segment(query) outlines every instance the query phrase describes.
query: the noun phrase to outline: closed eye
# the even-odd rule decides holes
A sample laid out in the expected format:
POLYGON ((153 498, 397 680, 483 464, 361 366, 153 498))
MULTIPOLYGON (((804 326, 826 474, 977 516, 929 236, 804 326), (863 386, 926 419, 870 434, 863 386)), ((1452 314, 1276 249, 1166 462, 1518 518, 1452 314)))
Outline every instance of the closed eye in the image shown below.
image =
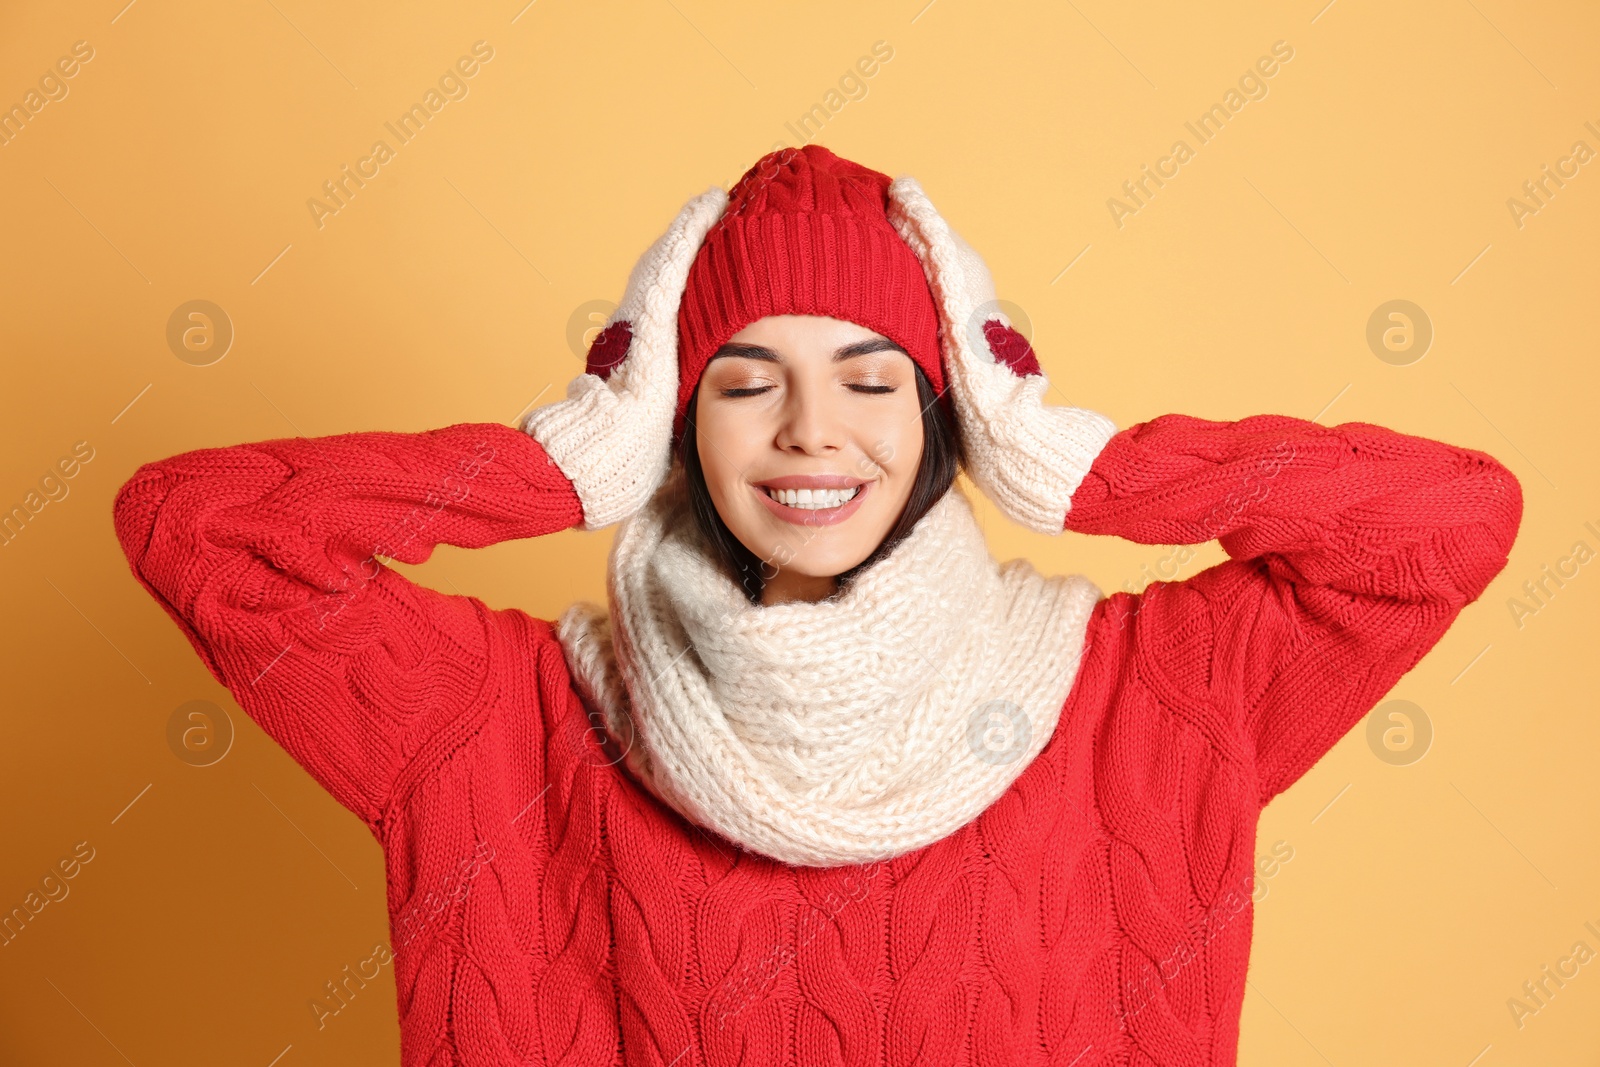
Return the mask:
MULTIPOLYGON (((720 391, 724 397, 741 397, 758 395, 772 388, 772 385, 771 386, 755 387, 728 389, 720 391)), ((849 384, 848 388, 860 392, 870 394, 882 394, 897 391, 898 387, 889 385, 871 385, 849 384)))

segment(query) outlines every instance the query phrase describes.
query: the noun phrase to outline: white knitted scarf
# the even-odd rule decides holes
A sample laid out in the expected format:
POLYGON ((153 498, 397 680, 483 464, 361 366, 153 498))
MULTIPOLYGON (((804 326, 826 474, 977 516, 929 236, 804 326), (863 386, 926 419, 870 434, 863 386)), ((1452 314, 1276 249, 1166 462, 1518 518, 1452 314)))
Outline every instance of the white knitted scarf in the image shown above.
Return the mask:
POLYGON ((1076 675, 1089 615, 1102 592, 1084 577, 1041 576, 1027 560, 994 561, 964 491, 954 485, 918 522, 908 537, 832 599, 765 606, 752 604, 713 558, 690 513, 682 468, 678 463, 648 505, 620 524, 608 562, 608 614, 592 602, 577 602, 559 618, 556 631, 580 694, 601 719, 629 771, 666 805, 736 844, 788 863, 807 866, 862 864, 919 849, 956 831, 1000 797, 1048 742, 1076 675))

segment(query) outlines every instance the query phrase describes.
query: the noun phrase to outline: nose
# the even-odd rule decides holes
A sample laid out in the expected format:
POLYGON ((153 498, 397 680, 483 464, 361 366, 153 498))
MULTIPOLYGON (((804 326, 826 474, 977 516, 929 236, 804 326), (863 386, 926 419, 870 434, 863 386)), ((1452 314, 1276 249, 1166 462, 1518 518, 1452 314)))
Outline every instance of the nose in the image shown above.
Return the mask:
POLYGON ((826 454, 838 451, 845 446, 845 431, 839 406, 828 398, 822 388, 812 383, 796 382, 791 387, 781 409, 775 440, 776 446, 785 451, 807 454, 826 454))

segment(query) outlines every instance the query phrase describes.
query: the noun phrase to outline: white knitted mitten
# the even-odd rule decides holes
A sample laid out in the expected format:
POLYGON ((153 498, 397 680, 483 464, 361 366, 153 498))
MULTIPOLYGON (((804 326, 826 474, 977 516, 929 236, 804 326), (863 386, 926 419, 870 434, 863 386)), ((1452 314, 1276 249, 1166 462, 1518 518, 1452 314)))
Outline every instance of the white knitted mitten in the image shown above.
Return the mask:
POLYGON ((727 206, 727 193, 717 186, 689 200, 663 235, 636 261, 620 304, 590 347, 586 371, 569 382, 565 399, 533 409, 520 428, 534 437, 574 486, 584 511, 583 530, 597 530, 621 521, 646 503, 663 481, 671 465, 671 436, 678 392, 678 311, 690 267, 705 237, 727 206))
POLYGON ((973 482, 1013 521, 1042 533, 1061 533, 1073 494, 1098 454, 1118 428, 1107 417, 1086 409, 1043 403, 1048 381, 1021 335, 1015 333, 996 299, 991 275, 982 258, 944 221, 914 178, 901 175, 890 184, 888 218, 922 263, 939 310, 941 348, 973 482), (999 359, 991 344, 1002 344, 1007 358, 999 359))

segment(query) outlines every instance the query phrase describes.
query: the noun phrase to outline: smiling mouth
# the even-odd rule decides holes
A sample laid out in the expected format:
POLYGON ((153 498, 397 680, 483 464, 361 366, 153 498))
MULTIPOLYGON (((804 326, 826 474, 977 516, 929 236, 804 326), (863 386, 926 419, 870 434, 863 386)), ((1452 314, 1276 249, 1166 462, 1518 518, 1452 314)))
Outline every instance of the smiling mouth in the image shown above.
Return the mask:
POLYGON ((772 499, 786 506, 802 510, 828 510, 842 506, 854 498, 860 491, 860 486, 843 489, 778 489, 762 486, 761 489, 772 499))
POLYGON ((785 476, 766 483, 752 483, 752 489, 763 495, 763 506, 777 519, 797 526, 812 527, 830 526, 846 522, 858 511, 872 494, 875 482, 839 475, 785 476))

